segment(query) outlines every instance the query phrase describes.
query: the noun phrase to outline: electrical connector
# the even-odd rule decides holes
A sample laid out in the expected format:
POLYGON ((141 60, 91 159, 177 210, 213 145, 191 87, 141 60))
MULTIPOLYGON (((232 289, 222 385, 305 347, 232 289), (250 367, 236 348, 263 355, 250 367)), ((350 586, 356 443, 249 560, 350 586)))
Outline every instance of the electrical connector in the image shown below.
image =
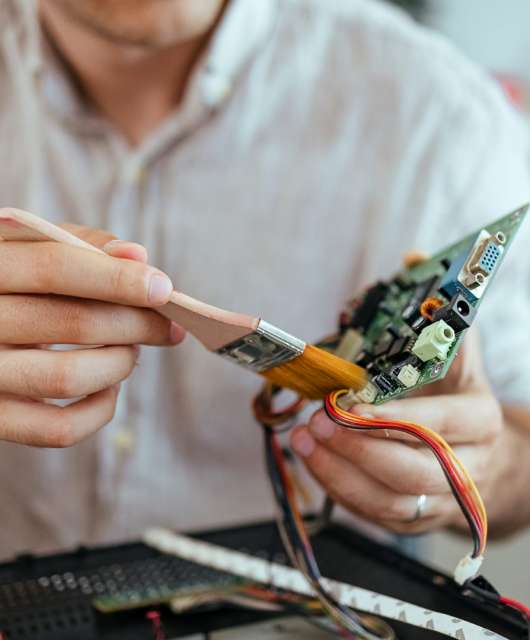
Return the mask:
POLYGON ((416 385, 420 376, 420 372, 417 368, 410 364, 406 364, 406 365, 402 367, 397 376, 398 381, 402 383, 406 388, 410 388, 416 385))
POLYGON ((470 553, 468 554, 461 559, 454 572, 454 579, 457 584, 462 585, 468 580, 474 578, 478 573, 483 562, 483 555, 473 558, 470 553))
POLYGON ((444 361, 447 358, 448 352, 455 339, 455 332, 443 319, 438 321, 424 328, 419 336, 412 349, 412 353, 425 362, 437 358, 444 361))

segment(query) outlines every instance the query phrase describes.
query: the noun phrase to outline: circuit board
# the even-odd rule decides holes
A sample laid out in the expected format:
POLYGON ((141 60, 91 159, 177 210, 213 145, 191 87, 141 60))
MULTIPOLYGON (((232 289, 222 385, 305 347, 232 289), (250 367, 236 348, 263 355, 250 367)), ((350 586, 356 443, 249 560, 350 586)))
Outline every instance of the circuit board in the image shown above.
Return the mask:
POLYGON ((425 385, 443 378, 453 362, 465 333, 474 320, 479 306, 526 215, 529 205, 525 205, 427 259, 422 260, 398 273, 390 280, 378 282, 348 304, 340 319, 339 335, 324 345, 338 356, 365 367, 369 376, 369 381, 362 391, 350 392, 349 402, 381 403, 403 396, 425 385))

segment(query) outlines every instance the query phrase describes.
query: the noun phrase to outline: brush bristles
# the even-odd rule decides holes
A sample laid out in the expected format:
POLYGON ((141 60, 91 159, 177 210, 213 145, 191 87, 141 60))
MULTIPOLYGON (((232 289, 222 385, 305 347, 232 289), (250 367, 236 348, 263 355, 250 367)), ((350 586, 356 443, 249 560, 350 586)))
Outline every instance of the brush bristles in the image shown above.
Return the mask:
POLYGON ((365 386, 367 379, 366 371, 361 367, 350 362, 337 357, 322 349, 313 346, 307 345, 302 355, 284 364, 266 371, 261 374, 272 382, 280 386, 294 390, 304 397, 311 399, 321 399, 334 390, 349 388, 359 390, 365 386))

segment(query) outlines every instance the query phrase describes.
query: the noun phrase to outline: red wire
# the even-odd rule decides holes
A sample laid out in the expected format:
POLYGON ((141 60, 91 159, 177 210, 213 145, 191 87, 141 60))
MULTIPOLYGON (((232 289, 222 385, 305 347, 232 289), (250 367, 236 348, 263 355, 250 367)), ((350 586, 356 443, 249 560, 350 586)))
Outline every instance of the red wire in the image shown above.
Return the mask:
POLYGON ((510 607, 516 609, 525 615, 530 619, 530 608, 518 601, 514 599, 506 597, 500 597, 500 603, 510 607))
POLYGON ((406 424, 396 423, 389 421, 377 421, 369 422, 365 420, 362 421, 356 420, 352 413, 351 421, 336 412, 329 395, 325 400, 327 411, 333 415, 338 421, 346 422, 359 429, 368 428, 384 429, 387 428, 401 431, 409 434, 421 440, 431 448, 436 454, 440 462, 451 479, 470 516, 471 516, 479 533, 482 548, 484 537, 484 528, 481 516, 477 511, 477 507, 470 494, 468 488, 455 468, 452 461, 448 456, 446 452, 436 440, 406 424))
POLYGON ((162 627, 161 616, 160 612, 153 610, 149 610, 145 615, 146 618, 151 621, 154 636, 154 640, 165 640, 165 635, 162 627))

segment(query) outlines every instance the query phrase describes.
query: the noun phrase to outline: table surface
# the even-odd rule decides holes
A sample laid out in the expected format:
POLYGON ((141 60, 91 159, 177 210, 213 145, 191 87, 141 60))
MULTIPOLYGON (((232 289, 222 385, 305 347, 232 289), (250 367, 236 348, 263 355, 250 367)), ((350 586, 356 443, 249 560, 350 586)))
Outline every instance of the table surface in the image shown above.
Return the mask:
MULTIPOLYGON (((140 543, 133 542, 121 546, 82 548, 69 553, 43 557, 25 556, 13 562, 0 565, 0 628, 10 640, 145 640, 153 637, 151 623, 145 619, 145 611, 132 611, 107 615, 96 612, 91 604, 93 596, 78 590, 75 577, 92 575, 107 568, 161 559, 160 554, 140 543), (62 584, 62 577, 77 587, 53 592, 53 599, 39 601, 41 585, 47 581, 46 594, 52 589, 55 580, 62 584)), ((526 631, 518 616, 498 612, 464 597, 452 580, 391 548, 376 543, 357 532, 338 525, 332 525, 314 538, 314 545, 323 575, 388 595, 469 621, 501 634, 512 640, 526 639, 526 631)), ((211 609, 177 616, 162 606, 161 618, 167 638, 202 637, 214 631, 270 620, 270 614, 260 614, 228 607, 211 609)), ((269 522, 213 531, 194 535, 220 545, 273 559, 281 559, 283 550, 275 525, 269 522)), ((440 634, 391 621, 400 640, 440 640, 440 634)), ((211 634, 212 639, 230 637, 230 634, 211 634)))

